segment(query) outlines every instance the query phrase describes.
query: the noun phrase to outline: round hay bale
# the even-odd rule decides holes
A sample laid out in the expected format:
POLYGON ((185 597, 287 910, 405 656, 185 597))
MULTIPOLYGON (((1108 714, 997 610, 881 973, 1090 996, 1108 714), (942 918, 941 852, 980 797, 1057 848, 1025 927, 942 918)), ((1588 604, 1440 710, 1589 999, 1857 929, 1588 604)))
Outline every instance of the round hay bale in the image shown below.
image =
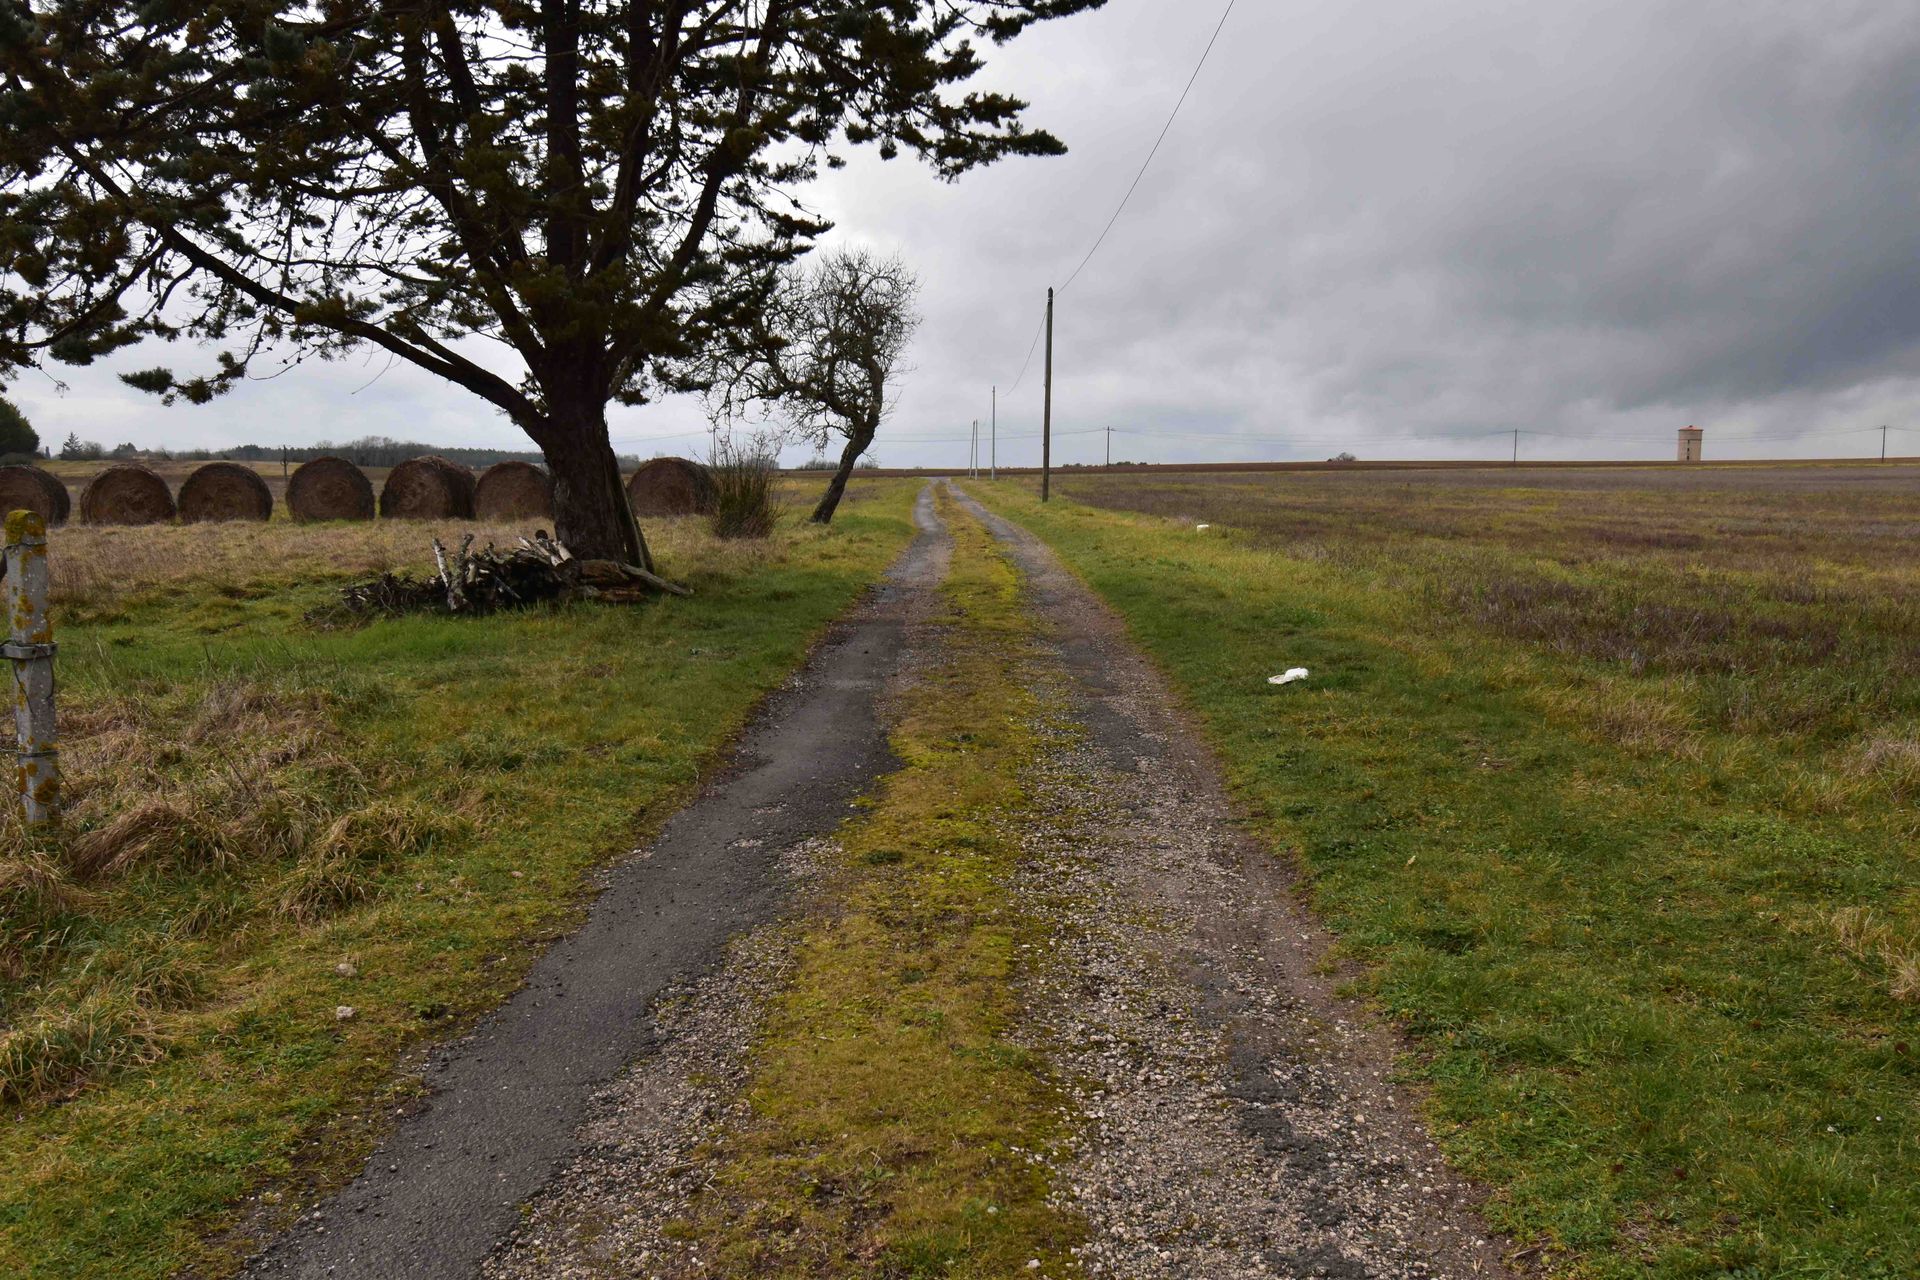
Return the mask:
POLYGON ((178 495, 179 515, 184 522, 249 521, 265 522, 272 518, 273 498, 265 480, 251 468, 237 463, 220 461, 206 464, 196 469, 183 483, 178 495))
POLYGON ((483 520, 551 519, 553 513, 552 480, 543 469, 522 461, 503 461, 488 468, 477 480, 474 503, 476 518, 483 520))
POLYGON ((472 519, 474 515, 475 478, 469 469, 434 455, 427 455, 405 461, 391 470, 380 496, 380 517, 388 519, 472 519))
POLYGON ((371 481, 359 467, 342 458, 323 456, 304 463, 294 471, 288 482, 286 497, 289 510, 296 521, 303 522, 372 520, 376 513, 376 501, 371 481))
POLYGON ((716 493, 711 474, 705 466, 684 458, 667 457, 654 459, 642 465, 628 482, 627 490, 631 507, 636 516, 655 517, 706 513, 712 510, 716 493))
POLYGON ((49 527, 67 522, 71 512, 71 499, 66 486, 59 478, 35 466, 18 464, 0 466, 0 516, 15 510, 30 510, 40 515, 49 527))
POLYGON ((83 489, 80 502, 82 521, 94 525, 139 525, 170 522, 176 515, 175 502, 164 480, 146 467, 136 464, 124 463, 110 466, 94 476, 83 489))

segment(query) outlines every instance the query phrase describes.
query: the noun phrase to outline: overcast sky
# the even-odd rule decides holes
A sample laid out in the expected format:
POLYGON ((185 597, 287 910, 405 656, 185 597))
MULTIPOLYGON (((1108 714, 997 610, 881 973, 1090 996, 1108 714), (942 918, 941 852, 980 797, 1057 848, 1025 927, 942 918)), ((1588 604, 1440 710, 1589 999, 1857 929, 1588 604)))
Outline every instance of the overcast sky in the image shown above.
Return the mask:
MULTIPOLYGON (((1098 461, 1110 425, 1117 459, 1507 456, 1517 427, 1523 457, 1671 457, 1676 426, 1703 425, 1710 457, 1877 454, 1880 423, 1893 423, 1895 453, 1920 451, 1920 0, 1241 0, 1164 148, 1104 247, 1059 302, 1056 366, 1056 461, 1098 461)), ((1069 157, 1013 163, 943 186, 909 163, 864 159, 816 188, 810 201, 839 220, 838 238, 900 250, 923 275, 926 320, 879 456, 886 464, 964 464, 970 421, 989 417, 991 385, 1000 384, 1001 462, 1037 461, 1041 357, 1019 378, 1050 284, 1064 284, 1112 214, 1210 37, 1226 0, 1113 0, 1104 11, 1049 25, 995 55, 990 79, 1033 100, 1031 118, 1068 142, 1069 157)), ((252 384, 211 406, 166 408, 118 385, 107 370, 64 370, 66 393, 30 374, 11 389, 43 435, 176 446, 387 435, 450 444, 525 445, 487 406, 427 376, 354 359, 252 384)), ((702 449, 697 405, 615 410, 615 439, 640 454, 702 449)))

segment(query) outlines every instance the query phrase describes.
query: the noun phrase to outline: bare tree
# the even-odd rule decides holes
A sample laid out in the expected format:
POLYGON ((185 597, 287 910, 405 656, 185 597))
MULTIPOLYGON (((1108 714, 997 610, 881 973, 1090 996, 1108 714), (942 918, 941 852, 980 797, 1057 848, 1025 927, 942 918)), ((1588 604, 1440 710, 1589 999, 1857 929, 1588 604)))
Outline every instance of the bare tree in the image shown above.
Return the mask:
POLYGON ((888 391, 920 320, 916 307, 920 282, 902 259, 859 248, 830 250, 810 266, 792 265, 770 282, 765 304, 754 312, 759 323, 741 331, 713 373, 715 413, 729 418, 754 401, 774 406, 790 437, 824 452, 836 438, 844 441, 837 469, 811 518, 815 523, 830 524, 852 473, 893 408, 888 391))

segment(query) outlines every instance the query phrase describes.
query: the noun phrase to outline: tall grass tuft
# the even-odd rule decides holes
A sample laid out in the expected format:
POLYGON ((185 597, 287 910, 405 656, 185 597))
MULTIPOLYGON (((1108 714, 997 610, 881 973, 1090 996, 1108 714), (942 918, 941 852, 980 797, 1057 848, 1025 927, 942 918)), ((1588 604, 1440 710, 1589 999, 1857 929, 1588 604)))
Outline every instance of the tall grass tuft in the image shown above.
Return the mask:
POLYGON ((1869 908, 1845 908, 1833 914, 1830 923, 1835 937, 1842 950, 1857 962, 1867 966, 1876 964, 1884 970, 1887 988, 1893 999, 1904 1002, 1920 1001, 1920 938, 1904 936, 1869 908))
POLYGON ((380 875, 397 860, 425 852, 440 838, 461 828, 460 820, 410 804, 381 802, 339 817, 307 855, 300 859, 275 888, 273 907, 278 914, 301 924, 313 924, 329 915, 377 896, 380 875))
POLYGON ((112 1069, 157 1060, 165 1045, 135 1000, 122 990, 108 989, 69 1005, 45 1009, 0 1035, 0 1102, 12 1105, 55 1098, 71 1092, 89 1078, 112 1069))
POLYGON ((710 527, 716 536, 727 539, 764 539, 772 534, 778 515, 776 492, 778 477, 777 456, 765 441, 756 441, 744 446, 728 444, 722 447, 711 469, 716 491, 710 527))

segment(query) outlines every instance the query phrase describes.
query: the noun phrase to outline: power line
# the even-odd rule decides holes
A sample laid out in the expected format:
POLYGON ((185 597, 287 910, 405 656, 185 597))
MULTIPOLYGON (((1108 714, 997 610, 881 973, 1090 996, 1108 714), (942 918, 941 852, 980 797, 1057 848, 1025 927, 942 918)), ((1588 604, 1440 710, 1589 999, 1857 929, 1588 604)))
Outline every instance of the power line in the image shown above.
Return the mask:
MULTIPOLYGON (((1220 37, 1238 0, 1229 0, 1220 20, 1173 109, 1140 168, 1119 204, 1092 246, 1059 291, 1063 293, 1071 286, 1101 248, 1136 192, 1189 96, 1220 37)), ((1008 387, 1009 396, 1019 388, 1031 366, 1045 323, 1044 311, 1018 376, 1008 387)))
POLYGON ((1154 144, 1123 198, 1090 250, 1059 291, 1062 295, 1069 289, 1103 244, 1132 198, 1165 140, 1199 77, 1224 28, 1238 0, 1230 0, 1200 59, 1154 144))
POLYGON ((641 444, 707 435, 712 428, 703 427, 698 429, 675 433, 659 435, 610 439, 609 443, 614 446, 641 444))
POLYGON ((1021 368, 1020 373, 1009 389, 1009 395, 1016 391, 1031 365, 1033 356, 1038 347, 1039 341, 1044 329, 1046 317, 1044 307, 1035 333, 1025 360, 1021 368))

